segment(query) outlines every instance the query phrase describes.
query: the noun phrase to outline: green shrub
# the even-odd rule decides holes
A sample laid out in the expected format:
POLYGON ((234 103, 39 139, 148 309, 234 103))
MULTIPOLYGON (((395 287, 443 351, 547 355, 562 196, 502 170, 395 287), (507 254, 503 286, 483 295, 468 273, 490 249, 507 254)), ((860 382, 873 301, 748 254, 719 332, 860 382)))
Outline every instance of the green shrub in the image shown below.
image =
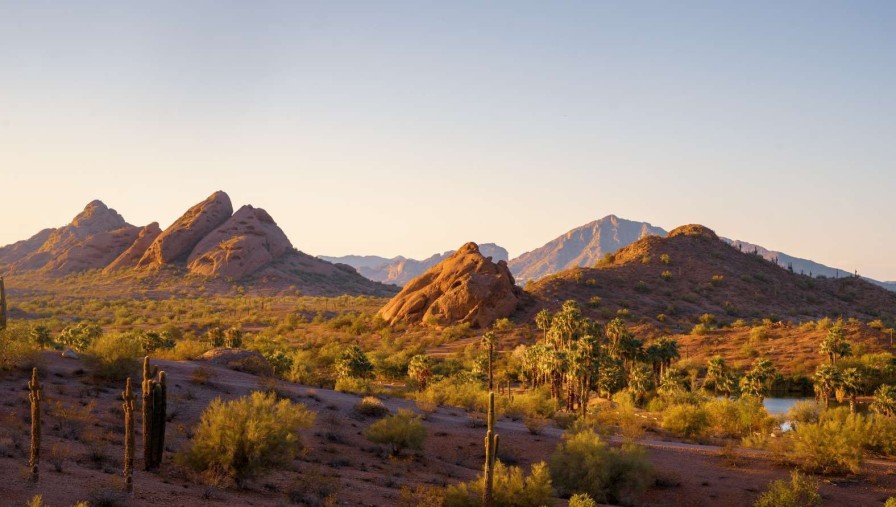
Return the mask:
POLYGON ((372 442, 390 446, 391 454, 396 457, 405 448, 416 450, 421 450, 427 433, 426 429, 419 416, 408 410, 399 410, 397 414, 386 417, 374 423, 364 431, 364 436, 372 442))
POLYGON ((691 439, 703 437, 705 435, 710 423, 708 414, 703 407, 689 404, 676 404, 667 408, 663 414, 662 421, 662 427, 677 436, 691 439))
POLYGON ((795 424, 812 423, 817 423, 820 416, 820 406, 816 401, 802 400, 794 403, 787 413, 787 419, 795 424))
POLYGON ((301 445, 297 430, 312 426, 316 415, 302 405, 286 400, 277 400, 275 394, 256 392, 249 395, 231 401, 213 400, 202 415, 189 450, 179 456, 179 460, 197 471, 215 476, 229 478, 241 487, 249 480, 270 469, 290 465, 301 445))
POLYGON ((95 377, 110 380, 123 380, 137 371, 139 364, 138 358, 143 355, 143 349, 140 341, 131 334, 116 334, 103 335, 96 339, 89 347, 85 361, 95 377))
POLYGON ((367 396, 354 405, 354 411, 362 415, 372 417, 381 417, 389 413, 389 409, 378 398, 371 396, 367 396))
POLYGON ((365 395, 371 394, 373 390, 370 381, 366 379, 350 377, 339 377, 335 384, 335 389, 336 391, 360 394, 365 395))
POLYGON ((792 443, 791 459, 806 471, 827 474, 856 473, 860 470, 863 456, 864 426, 860 415, 842 415, 843 410, 838 409, 843 417, 825 415, 816 423, 798 424, 791 433, 792 443))
POLYGON ((896 497, 888 497, 884 505, 884 507, 896 507, 896 497))
POLYGON ((156 352, 153 356, 162 359, 174 360, 177 361, 192 360, 196 359, 209 350, 209 346, 207 342, 188 339, 177 341, 172 349, 164 349, 156 352))
POLYGON ((596 503, 589 495, 582 493, 584 494, 576 494, 571 496, 568 505, 570 507, 597 507, 596 503))
POLYGON ((775 424, 775 420, 768 413, 759 398, 746 396, 735 400, 725 398, 709 400, 704 406, 709 419, 709 423, 716 435, 724 437, 745 437, 755 433, 769 433, 775 424))
POLYGON ((561 496, 584 492, 597 501, 603 503, 631 502, 652 483, 653 470, 642 449, 634 446, 624 446, 620 449, 610 449, 593 431, 581 431, 565 435, 550 460, 550 473, 552 481, 561 496))
MULTIPOLYGON (((498 460, 494 467, 493 498, 492 506, 497 507, 538 507, 549 505, 553 491, 550 474, 546 465, 542 462, 533 465, 529 475, 525 477, 521 468, 513 466, 506 466, 498 460)), ((473 481, 450 486, 446 490, 444 502, 444 507, 477 507, 481 506, 484 483, 484 479, 480 473, 479 478, 473 481)))
POLYGON ((818 485, 817 480, 793 470, 790 481, 778 480, 770 483, 768 490, 761 495, 753 507, 811 507, 821 505, 822 499, 818 491, 818 485))

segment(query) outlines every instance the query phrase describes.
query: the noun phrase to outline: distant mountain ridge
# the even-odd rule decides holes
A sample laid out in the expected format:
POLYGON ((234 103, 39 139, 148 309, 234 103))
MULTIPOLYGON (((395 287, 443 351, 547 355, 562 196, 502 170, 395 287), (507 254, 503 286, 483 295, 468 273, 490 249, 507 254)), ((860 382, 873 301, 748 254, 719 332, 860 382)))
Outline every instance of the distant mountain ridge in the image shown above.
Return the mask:
POLYGON ((175 285, 202 285, 202 279, 220 279, 229 282, 249 281, 256 287, 300 291, 318 295, 354 294, 393 295, 395 288, 369 280, 349 266, 332 264, 296 250, 270 215, 262 209, 247 204, 234 213, 229 196, 221 190, 191 208, 169 227, 162 231, 156 222, 141 228, 127 223, 121 215, 98 200, 91 201, 67 226, 43 230, 31 238, 0 248, 0 274, 22 277, 36 275, 51 279, 73 274, 95 271, 125 287, 130 281, 143 283, 162 276, 175 285))
MULTIPOLYGON (((340 257, 318 256, 318 258, 331 262, 345 264, 353 267, 363 276, 371 280, 383 283, 403 286, 429 269, 454 254, 455 250, 450 250, 440 254, 435 254, 423 260, 410 259, 402 256, 398 256, 391 259, 375 256, 366 256, 352 255, 340 257)), ((483 257, 491 257, 493 262, 508 261, 509 255, 506 249, 493 243, 485 243, 478 246, 479 251, 483 257)))
POLYGON ((592 267, 606 254, 610 254, 646 236, 666 236, 665 230, 645 222, 638 222, 622 219, 613 214, 571 230, 538 248, 520 255, 509 262, 509 267, 518 281, 536 280, 561 271, 575 267, 592 267))

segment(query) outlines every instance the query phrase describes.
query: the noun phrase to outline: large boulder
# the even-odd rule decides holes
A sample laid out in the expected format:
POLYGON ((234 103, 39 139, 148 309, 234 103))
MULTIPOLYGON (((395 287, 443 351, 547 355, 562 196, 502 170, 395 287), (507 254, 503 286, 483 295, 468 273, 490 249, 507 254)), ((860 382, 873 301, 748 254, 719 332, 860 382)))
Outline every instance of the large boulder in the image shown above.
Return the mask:
POLYGON ((107 273, 117 270, 135 267, 141 259, 147 250, 162 232, 159 226, 158 222, 154 222, 141 229, 136 238, 128 248, 123 252, 103 270, 107 273))
POLYGON ((515 311, 523 293, 516 285, 505 261, 492 262, 491 258, 483 256, 475 243, 467 243, 450 256, 406 284, 403 290, 381 309, 379 315, 390 324, 402 322, 411 324, 422 323, 442 326, 468 322, 473 328, 486 328, 497 319, 507 317, 515 311))
POLYGON ((287 237, 265 210, 247 205, 241 208, 229 219, 209 234, 198 243, 188 258, 188 269, 193 273, 209 276, 219 276, 239 279, 251 274, 274 261, 294 249, 287 237))
POLYGON ((230 218, 233 212, 231 201, 228 195, 222 191, 217 191, 204 201, 192 207, 172 225, 159 235, 146 251, 138 263, 138 267, 160 267, 167 264, 186 260, 198 243, 206 236, 230 218))

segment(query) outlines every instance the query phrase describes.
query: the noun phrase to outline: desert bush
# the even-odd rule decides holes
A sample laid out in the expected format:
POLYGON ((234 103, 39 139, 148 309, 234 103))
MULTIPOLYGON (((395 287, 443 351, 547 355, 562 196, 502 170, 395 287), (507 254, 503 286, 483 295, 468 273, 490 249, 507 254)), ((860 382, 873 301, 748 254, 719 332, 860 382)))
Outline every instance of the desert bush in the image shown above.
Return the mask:
POLYGON ((227 367, 234 370, 258 376, 273 376, 273 369, 272 367, 263 356, 251 354, 244 357, 232 360, 227 363, 227 367))
POLYGON ((158 350, 153 356, 162 359, 181 361, 196 359, 209 350, 209 343, 198 340, 187 339, 178 341, 175 343, 173 348, 158 350))
POLYGON ((396 456, 404 449, 421 450, 427 433, 425 426, 419 417, 409 410, 399 410, 397 414, 386 417, 374 423, 364 431, 364 436, 372 442, 390 446, 391 455, 396 456))
POLYGON ((227 477, 241 487, 249 480, 272 468, 287 466, 295 456, 301 444, 297 430, 310 427, 316 416, 302 405, 285 400, 279 400, 272 394, 255 392, 249 395, 231 401, 213 400, 202 414, 191 447, 178 457, 181 462, 202 473, 227 477))
POLYGON ((806 471, 826 474, 857 473, 861 467, 863 455, 863 432, 865 428, 860 416, 853 414, 844 414, 842 408, 827 412, 817 423, 798 424, 789 434, 793 444, 789 458, 806 471), (826 416, 828 412, 840 411, 842 413, 826 416))
POLYGON ((485 411, 488 403, 488 394, 483 386, 466 378, 450 377, 429 383, 425 390, 417 394, 416 399, 432 403, 441 406, 445 405, 465 408, 469 410, 485 411))
POLYGON ((723 398, 710 400, 704 406, 709 419, 709 425, 716 435, 724 437, 743 437, 758 432, 768 432, 775 426, 775 419, 768 414, 759 398, 746 396, 735 400, 723 398))
POLYGON ((96 404, 92 399, 89 403, 82 405, 68 404, 61 401, 52 399, 48 401, 48 412, 53 418, 53 424, 51 427, 59 437, 66 439, 73 439, 82 440, 85 435, 85 430, 96 417, 92 414, 96 404))
POLYGON ((373 392, 373 388, 369 379, 350 377, 339 377, 336 381, 334 388, 336 391, 350 393, 365 395, 369 395, 373 392))
POLYGON ((607 503, 631 502, 651 484, 654 471, 641 448, 628 445, 618 449, 610 449, 593 431, 580 431, 565 436, 550 459, 550 473, 552 481, 561 496, 579 493, 586 493, 598 502, 607 503))
POLYGON ((287 486, 286 493, 287 498, 291 504, 316 507, 327 505, 336 505, 336 496, 341 489, 341 483, 339 478, 331 474, 322 472, 320 468, 310 468, 303 471, 287 486))
POLYGON ((107 380, 123 380, 129 376, 133 376, 138 369, 139 359, 143 354, 143 349, 139 340, 131 334, 116 334, 104 334, 93 342, 88 349, 85 361, 95 377, 107 380))
POLYGON ((85 351, 90 347, 92 343, 102 335, 102 331, 96 324, 86 321, 82 321, 78 323, 65 328, 58 337, 57 341, 61 346, 71 348, 78 351, 85 351))
POLYGON ((497 398, 499 406, 499 410, 507 415, 514 417, 535 417, 548 418, 554 415, 555 409, 555 401, 551 398, 548 386, 542 386, 538 388, 526 390, 520 393, 516 393, 510 401, 503 397, 497 398))
POLYGON ((444 488, 419 484, 413 490, 408 486, 402 487, 400 491, 399 504, 400 507, 443 507, 445 503, 445 492, 444 488))
POLYGON ((571 496, 569 500, 568 507, 597 507, 596 502, 587 494, 582 493, 580 494, 576 494, 571 496))
MULTIPOLYGON (((492 496, 492 506, 497 507, 538 507, 549 504, 553 491, 550 474, 546 465, 542 462, 532 465, 529 476, 524 476, 522 469, 514 466, 507 466, 497 460, 494 469, 494 476, 492 496)), ((484 478, 481 473, 478 479, 468 482, 450 486, 446 490, 444 502, 445 507, 477 507, 481 506, 484 483, 484 478)))
POLYGON ((372 417, 381 417, 389 413, 389 409, 384 405, 380 399, 372 396, 366 396, 354 405, 354 411, 359 414, 372 417))
POLYGON ((896 507, 896 497, 889 497, 885 502, 884 507, 896 507))
POLYGON ((189 380, 191 383, 199 385, 207 385, 216 376, 216 372, 212 369, 204 365, 200 365, 193 370, 190 375, 189 380))
POLYGON ((821 413, 819 404, 816 401, 802 400, 796 402, 789 410, 787 413, 787 419, 796 424, 813 423, 817 423, 821 413))
POLYGON ((533 435, 540 435, 544 429, 548 425, 549 420, 543 416, 535 415, 530 416, 528 415, 523 417, 523 422, 528 431, 533 435))
POLYGON ((667 408, 663 414, 662 421, 662 428, 680 437, 691 439, 699 438, 705 436, 710 423, 708 413, 703 407, 689 404, 676 404, 667 408))
POLYGON ((793 470, 790 481, 778 480, 772 482, 767 489, 754 504, 754 507, 811 507, 821 505, 822 499, 818 491, 818 485, 817 480, 793 470))

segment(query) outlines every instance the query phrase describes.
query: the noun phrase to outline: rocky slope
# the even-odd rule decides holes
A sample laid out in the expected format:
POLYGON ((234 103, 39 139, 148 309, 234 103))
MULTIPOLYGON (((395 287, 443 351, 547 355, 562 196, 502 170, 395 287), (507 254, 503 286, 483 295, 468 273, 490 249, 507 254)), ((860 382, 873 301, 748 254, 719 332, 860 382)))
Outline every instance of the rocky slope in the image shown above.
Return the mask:
POLYGON ((259 289, 300 291, 315 295, 362 294, 384 296, 393 295, 397 289, 365 279, 349 266, 338 266, 297 251, 271 216, 262 209, 244 206, 234 214, 229 196, 219 190, 190 209, 163 232, 156 222, 141 228, 128 224, 118 213, 99 201, 93 201, 66 226, 42 231, 30 239, 0 248, 0 274, 14 274, 14 278, 45 276, 45 286, 52 286, 59 275, 69 275, 100 270, 104 278, 83 280, 85 284, 103 284, 124 290, 135 283, 142 290, 163 283, 171 289, 181 285, 205 286, 205 280, 226 280, 217 287, 229 289, 232 282, 259 289))
MULTIPOLYGON (((362 275, 371 280, 394 285, 403 286, 416 277, 453 254, 453 249, 441 254, 435 254, 427 259, 419 260, 411 259, 400 256, 391 259, 375 256, 361 256, 353 255, 341 257, 335 257, 319 256, 324 260, 335 263, 342 263, 352 266, 362 275)), ((483 256, 492 258, 494 262, 507 261, 509 257, 507 250, 502 247, 492 243, 479 244, 479 250, 483 256)))
POLYGON ((63 275, 75 272, 103 268, 115 259, 132 244, 140 232, 140 228, 130 225, 114 209, 110 209, 100 201, 96 200, 91 202, 68 225, 55 229, 49 229, 42 231, 28 240, 0 248, 0 271, 11 273, 34 271, 63 275))
POLYGON ((594 268, 575 268, 545 278, 533 284, 528 290, 540 301, 538 307, 557 307, 565 299, 576 299, 593 315, 605 318, 620 315, 661 326, 673 325, 689 329, 702 314, 711 314, 718 320, 732 320, 740 318, 780 318, 796 320, 840 315, 871 319, 892 317, 896 311, 896 295, 857 277, 815 278, 792 272, 757 255, 743 252, 719 239, 712 230, 698 225, 688 225, 674 230, 665 238, 654 236, 645 237, 616 252, 613 261, 594 268))
POLYGON ((509 262, 509 267, 519 281, 535 280, 573 267, 593 266, 604 256, 630 244, 639 239, 649 235, 664 236, 667 231, 644 222, 636 222, 619 218, 613 214, 572 230, 551 241, 539 248, 523 254, 509 262))
POLYGON ((517 287, 505 261, 501 260, 496 263, 481 253, 476 243, 467 243, 458 250, 405 285, 404 289, 382 308, 379 315, 390 324, 400 323, 421 324, 442 326, 468 322, 473 328, 486 328, 498 319, 511 315, 517 308, 523 296, 522 290, 517 287))

